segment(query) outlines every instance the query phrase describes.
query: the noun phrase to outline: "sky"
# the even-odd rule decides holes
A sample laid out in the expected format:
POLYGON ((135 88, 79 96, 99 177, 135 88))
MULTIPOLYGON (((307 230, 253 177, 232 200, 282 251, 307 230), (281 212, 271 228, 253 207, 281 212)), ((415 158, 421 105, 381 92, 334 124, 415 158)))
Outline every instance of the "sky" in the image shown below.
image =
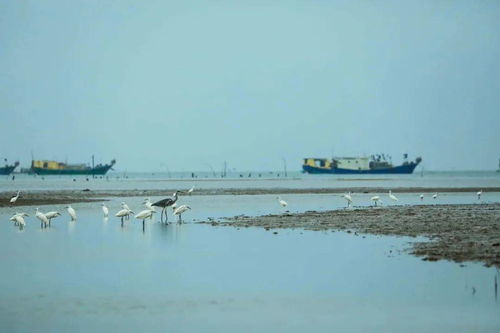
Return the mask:
POLYGON ((425 170, 492 170, 497 168, 500 152, 500 1, 333 1, 200 1, 21 0, 0 2, 0 157, 29 166, 32 154, 37 159, 54 159, 71 162, 88 162, 94 154, 98 163, 117 159, 116 170, 141 171, 172 170, 181 171, 221 169, 224 161, 232 168, 240 170, 274 170, 282 168, 284 158, 290 170, 299 170, 304 157, 354 156, 381 153, 392 155, 395 163, 401 162, 403 153, 422 157, 425 170))

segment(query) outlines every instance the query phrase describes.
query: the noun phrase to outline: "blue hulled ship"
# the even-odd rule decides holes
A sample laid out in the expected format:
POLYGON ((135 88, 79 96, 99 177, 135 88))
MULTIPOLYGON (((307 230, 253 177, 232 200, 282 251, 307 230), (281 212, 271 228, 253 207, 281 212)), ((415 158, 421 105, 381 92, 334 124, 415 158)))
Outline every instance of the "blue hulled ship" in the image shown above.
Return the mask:
POLYGON ((407 161, 408 155, 404 153, 404 161, 401 165, 395 166, 390 161, 390 157, 383 154, 378 154, 367 157, 336 157, 331 159, 321 158, 305 158, 303 165, 303 172, 313 174, 411 174, 417 166, 422 160, 422 158, 418 157, 413 161, 407 161))
POLYGON ((14 164, 10 165, 6 163, 4 167, 0 167, 0 175, 10 175, 19 164, 20 163, 16 161, 14 164))

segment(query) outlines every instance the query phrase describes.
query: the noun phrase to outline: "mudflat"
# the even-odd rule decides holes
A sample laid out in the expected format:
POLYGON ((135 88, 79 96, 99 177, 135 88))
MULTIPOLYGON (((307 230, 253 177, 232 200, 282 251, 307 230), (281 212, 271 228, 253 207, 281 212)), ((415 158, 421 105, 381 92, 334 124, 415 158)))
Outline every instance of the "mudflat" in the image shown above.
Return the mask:
MULTIPOLYGON (((89 188, 80 190, 61 190, 39 191, 22 191, 16 205, 30 206, 37 205, 64 204, 83 202, 105 201, 107 198, 116 197, 133 197, 142 196, 146 197, 161 196, 171 196, 173 192, 187 190, 186 188, 176 188, 157 190, 142 190, 138 189, 130 190, 93 190, 89 188)), ((387 193, 390 188, 378 187, 357 187, 353 188, 225 188, 203 189, 197 189, 190 195, 267 195, 290 194, 337 194, 351 192, 354 194, 359 193, 387 193)), ((406 187, 392 189, 392 193, 460 193, 469 192, 474 195, 478 189, 469 187, 406 187)), ((11 191, 9 192, 0 192, 0 207, 6 207, 10 205, 9 200, 15 193, 11 191)), ((496 187, 482 188, 486 192, 500 192, 500 188, 496 187)))

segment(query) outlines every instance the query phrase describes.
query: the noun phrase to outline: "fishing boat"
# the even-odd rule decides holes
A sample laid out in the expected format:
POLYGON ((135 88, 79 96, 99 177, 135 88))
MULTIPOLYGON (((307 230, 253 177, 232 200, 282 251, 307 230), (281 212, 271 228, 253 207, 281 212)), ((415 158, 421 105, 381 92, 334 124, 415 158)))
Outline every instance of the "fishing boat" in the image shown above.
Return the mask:
POLYGON ((112 167, 116 162, 115 158, 108 164, 98 164, 94 166, 93 162, 91 167, 87 164, 69 164, 61 162, 49 160, 32 160, 30 172, 39 175, 103 175, 107 173, 112 167))
POLYGON ((19 164, 19 162, 17 161, 13 164, 12 165, 8 165, 6 159, 5 161, 5 165, 4 167, 0 167, 0 175, 10 175, 19 164))
POLYGON ((417 166, 422 160, 422 157, 417 157, 415 161, 407 161, 408 154, 404 154, 404 160, 402 164, 397 166, 393 165, 390 157, 383 154, 378 154, 367 157, 335 157, 331 159, 321 158, 305 158, 303 165, 303 172, 313 174, 411 174, 417 166))

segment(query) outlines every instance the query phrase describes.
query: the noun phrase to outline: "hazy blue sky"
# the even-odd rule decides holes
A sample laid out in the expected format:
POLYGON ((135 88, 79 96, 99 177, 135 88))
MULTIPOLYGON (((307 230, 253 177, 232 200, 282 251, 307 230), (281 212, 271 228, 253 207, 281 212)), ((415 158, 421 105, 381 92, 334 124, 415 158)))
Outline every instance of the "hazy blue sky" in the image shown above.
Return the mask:
POLYGON ((166 165, 172 170, 207 170, 209 164, 220 170, 223 161, 239 169, 278 169, 285 157, 290 169, 300 169, 302 156, 352 155, 388 152, 398 161, 404 152, 423 156, 425 169, 495 169, 500 154, 500 1, 182 1, 74 1, 0 1, 0 156, 29 164, 31 151, 40 159, 59 159, 74 162, 88 161, 93 153, 99 161, 118 160, 117 170, 160 170, 166 165))

